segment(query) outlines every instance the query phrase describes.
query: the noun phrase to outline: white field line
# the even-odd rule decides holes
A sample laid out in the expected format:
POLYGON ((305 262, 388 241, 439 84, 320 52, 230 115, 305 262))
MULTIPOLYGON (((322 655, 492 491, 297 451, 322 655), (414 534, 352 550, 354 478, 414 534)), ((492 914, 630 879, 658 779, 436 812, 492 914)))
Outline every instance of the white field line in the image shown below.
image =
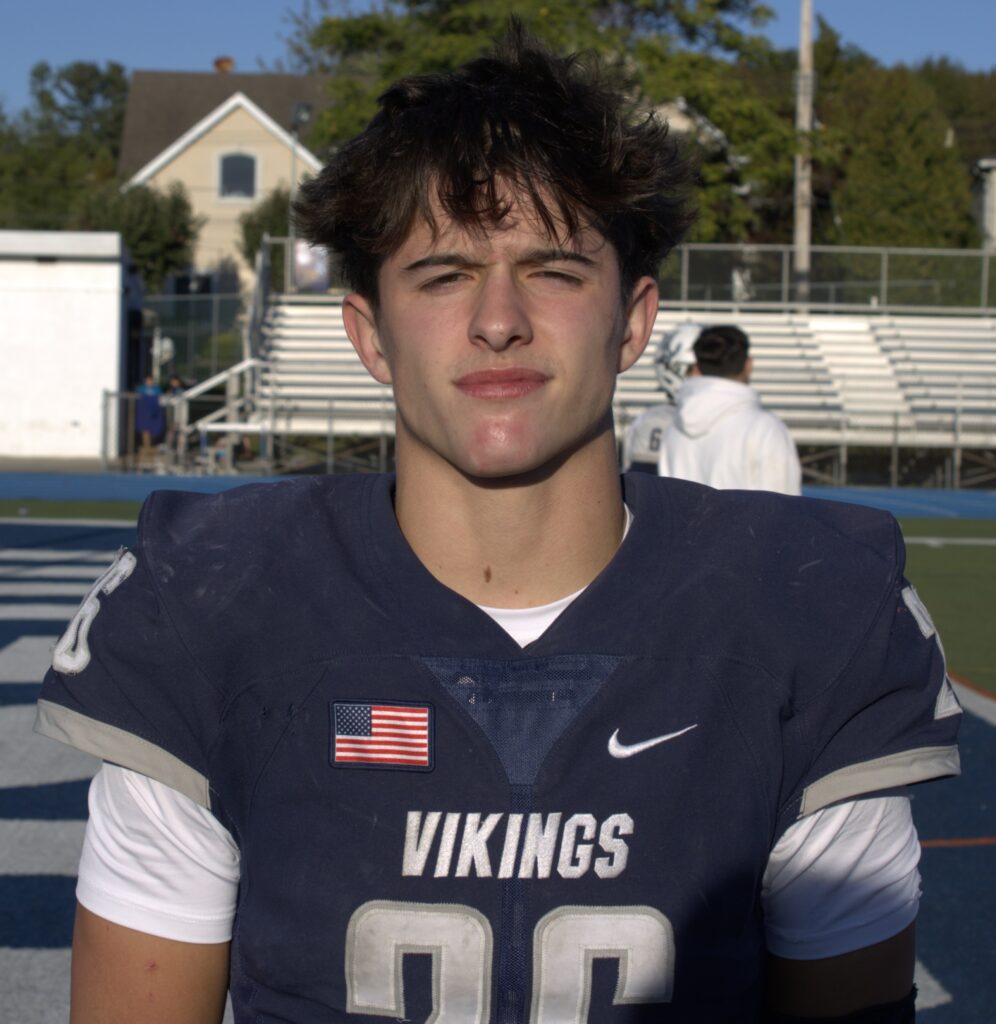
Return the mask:
POLYGON ((78 603, 39 603, 0 604, 0 621, 53 622, 66 624, 73 616, 78 607, 78 603))
POLYGON ((56 949, 2 948, 0 952, 0 989, 3 993, 4 1013, 5 1019, 26 1024, 64 1024, 69 1019, 70 949, 56 949))
POLYGON ((85 827, 85 821, 69 820, 50 821, 44 820, 0 820, 0 860, 4 875, 76 875, 85 827))
POLYGON ((54 565, 32 565, 28 566, 0 565, 0 579, 9 581, 32 580, 69 580, 78 579, 92 582, 99 574, 99 568, 93 564, 77 565, 54 565))
POLYGON ((918 1012, 953 1002, 953 997, 944 987, 930 972, 921 961, 916 960, 914 982, 917 987, 916 1009, 918 1012))
POLYGON ((109 565, 113 562, 117 549, 99 549, 64 550, 56 548, 0 548, 0 563, 11 562, 17 563, 28 562, 42 562, 62 564, 76 562, 93 563, 109 565))
POLYGON ((34 786, 90 779, 100 766, 99 759, 49 738, 33 732, 36 709, 31 705, 11 705, 0 709, 0 787, 34 786))
POLYGON ((37 597, 76 597, 81 598, 85 595, 91 584, 84 582, 37 582, 33 581, 15 582, 0 581, 0 597, 32 598, 37 597))
POLYGON ((959 701, 964 709, 981 718, 996 727, 996 699, 988 696, 974 689, 960 684, 952 680, 952 683, 959 701))
POLYGON ((904 538, 906 545, 917 544, 934 548, 940 548, 951 546, 996 547, 996 538, 946 537, 928 537, 908 536, 904 538))
POLYGON ((35 636, 27 635, 19 637, 11 643, 0 649, 0 684, 19 683, 38 683, 51 663, 53 649, 58 636, 35 636))

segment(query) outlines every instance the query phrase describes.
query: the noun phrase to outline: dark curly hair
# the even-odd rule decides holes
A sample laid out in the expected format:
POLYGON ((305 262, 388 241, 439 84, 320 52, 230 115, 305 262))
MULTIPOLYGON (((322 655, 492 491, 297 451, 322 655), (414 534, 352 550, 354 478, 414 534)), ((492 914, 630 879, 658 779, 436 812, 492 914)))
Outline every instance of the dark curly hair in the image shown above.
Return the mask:
POLYGON ((515 199, 529 204, 553 239, 575 239, 582 228, 592 225, 615 246, 626 291, 643 274, 654 275, 666 254, 680 241, 692 218, 687 196, 691 170, 664 123, 649 114, 636 119, 624 94, 610 85, 595 60, 555 56, 530 39, 515 20, 495 50, 453 72, 401 78, 380 97, 380 110, 363 132, 342 147, 320 174, 302 187, 295 206, 299 235, 336 253, 345 282, 373 302, 377 302, 377 273, 383 260, 402 245, 418 216, 435 232, 434 203, 466 231, 482 232, 502 221, 515 199))
POLYGON ((706 376, 735 377, 742 373, 749 354, 749 339, 746 333, 736 326, 708 326, 703 328, 693 347, 699 372, 706 376))

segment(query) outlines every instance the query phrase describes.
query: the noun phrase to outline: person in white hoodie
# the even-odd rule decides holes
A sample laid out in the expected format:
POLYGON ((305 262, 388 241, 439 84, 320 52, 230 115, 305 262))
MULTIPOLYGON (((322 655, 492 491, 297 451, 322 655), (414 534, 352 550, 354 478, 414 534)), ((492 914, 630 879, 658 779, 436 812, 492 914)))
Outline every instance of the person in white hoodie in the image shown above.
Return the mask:
POLYGON ((658 467, 660 475, 689 480, 722 489, 760 489, 796 495, 801 494, 801 468, 794 443, 784 424, 774 414, 764 409, 757 391, 748 384, 752 369, 748 337, 741 329, 731 326, 704 327, 694 345, 696 363, 676 394, 677 415, 662 436, 658 467))

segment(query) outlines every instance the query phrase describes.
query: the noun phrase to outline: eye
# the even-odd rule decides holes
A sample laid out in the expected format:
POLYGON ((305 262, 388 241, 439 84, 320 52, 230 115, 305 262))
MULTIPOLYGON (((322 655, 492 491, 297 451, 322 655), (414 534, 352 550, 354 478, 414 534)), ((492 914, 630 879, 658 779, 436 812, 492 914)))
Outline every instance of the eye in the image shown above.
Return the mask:
POLYGON ((538 278, 567 286, 578 286, 583 283, 583 279, 575 274, 562 270, 547 267, 538 270, 535 275, 538 278))
POLYGON ((444 289, 461 281, 467 276, 464 272, 458 271, 452 271, 428 279, 420 284, 419 288, 424 291, 435 291, 444 289))

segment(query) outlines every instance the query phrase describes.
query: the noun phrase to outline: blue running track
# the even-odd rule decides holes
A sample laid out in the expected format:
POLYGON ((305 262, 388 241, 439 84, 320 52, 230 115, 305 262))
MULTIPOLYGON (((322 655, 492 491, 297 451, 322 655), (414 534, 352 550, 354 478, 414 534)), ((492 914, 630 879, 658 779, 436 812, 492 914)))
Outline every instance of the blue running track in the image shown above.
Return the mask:
MULTIPOLYGON (((142 501, 154 489, 184 490, 214 493, 247 483, 279 483, 280 477, 195 476, 191 477, 112 473, 98 474, 0 473, 0 499, 142 501)), ((863 504, 887 510, 899 517, 928 517, 996 519, 996 491, 960 491, 935 489, 805 486, 805 496, 863 504)))

